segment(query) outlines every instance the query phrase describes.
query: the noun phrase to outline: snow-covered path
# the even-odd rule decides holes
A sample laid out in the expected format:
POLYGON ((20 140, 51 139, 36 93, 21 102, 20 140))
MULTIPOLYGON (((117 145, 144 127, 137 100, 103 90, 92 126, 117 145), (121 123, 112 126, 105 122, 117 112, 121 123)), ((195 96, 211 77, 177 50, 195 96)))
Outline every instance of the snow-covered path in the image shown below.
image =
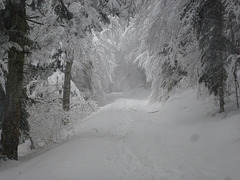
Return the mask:
POLYGON ((231 117, 215 117, 211 114, 205 114, 211 106, 208 102, 194 100, 193 92, 187 92, 179 96, 174 96, 166 105, 148 105, 146 100, 126 99, 120 99, 102 108, 97 112, 80 122, 75 131, 76 137, 72 140, 58 147, 54 148, 35 158, 24 162, 17 166, 11 168, 0 170, 0 180, 108 180, 190 180, 240 180, 240 158, 239 154, 240 150, 240 130, 239 115, 232 114, 231 117))

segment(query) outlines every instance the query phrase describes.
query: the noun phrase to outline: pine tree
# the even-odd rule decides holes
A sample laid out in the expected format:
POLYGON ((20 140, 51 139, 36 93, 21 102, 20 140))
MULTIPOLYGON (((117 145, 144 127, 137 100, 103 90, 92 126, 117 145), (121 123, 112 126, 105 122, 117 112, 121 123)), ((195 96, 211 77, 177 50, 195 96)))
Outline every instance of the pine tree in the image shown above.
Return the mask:
POLYGON ((199 43, 201 54, 201 64, 202 64, 200 77, 199 80, 200 83, 205 83, 209 90, 209 92, 214 94, 214 95, 219 97, 219 111, 222 112, 224 111, 224 98, 226 75, 226 71, 224 67, 224 56, 225 47, 224 43, 225 41, 223 35, 223 6, 221 0, 208 0, 200 3, 200 6, 198 11, 196 28, 197 32, 197 36, 199 43))
POLYGON ((24 48, 26 40, 25 36, 27 32, 27 28, 25 4, 25 0, 21 0, 17 1, 7 0, 6 4, 5 15, 4 23, 7 31, 8 31, 9 41, 15 45, 8 51, 8 71, 6 89, 6 94, 4 112, 3 117, 2 132, 1 137, 2 153, 10 159, 18 160, 18 148, 20 132, 20 122, 22 117, 21 110, 22 87, 23 79, 23 70, 25 55, 24 48))

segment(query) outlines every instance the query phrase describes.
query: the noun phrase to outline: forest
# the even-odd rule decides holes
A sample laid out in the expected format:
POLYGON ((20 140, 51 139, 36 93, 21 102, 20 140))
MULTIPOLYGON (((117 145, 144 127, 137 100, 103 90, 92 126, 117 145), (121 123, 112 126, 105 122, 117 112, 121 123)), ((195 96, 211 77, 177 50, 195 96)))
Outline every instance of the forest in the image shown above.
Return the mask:
MULTIPOLYGON (((86 145, 78 146, 78 148, 99 149, 95 154, 101 152, 101 147, 109 147, 110 159, 120 173, 110 175, 103 170, 98 172, 97 166, 88 165, 89 169, 96 169, 96 177, 87 170, 86 176, 63 176, 67 179, 129 179, 215 179, 232 180, 240 178, 240 174, 236 167, 240 165, 240 159, 236 158, 239 146, 231 148, 227 141, 239 142, 240 136, 240 113, 239 109, 240 85, 240 0, 71 0, 0 0, 0 151, 0 179, 35 179, 33 170, 29 175, 10 176, 14 171, 6 171, 7 167, 16 168, 39 157, 47 151, 73 143, 78 136, 79 145, 82 137, 86 145), (204 151, 208 146, 217 151, 221 145, 222 151, 214 158, 214 153, 208 157, 220 162, 212 166, 201 159, 207 159, 209 150, 204 151), (190 143, 186 145, 186 154, 191 160, 180 159, 185 155, 176 155, 185 151, 183 136, 190 136, 190 143), (146 141, 149 157, 140 151, 146 141), (157 154, 164 146, 171 155, 157 154), (191 145, 199 143, 200 150, 193 150, 191 145), (96 146, 90 146, 85 138, 90 138, 96 146), (222 156, 230 151, 234 152, 223 160, 222 156), (162 157, 166 162, 166 166, 160 163, 161 159, 152 157, 162 157), (156 140, 160 133, 162 138, 166 135, 166 140, 156 140), (105 140, 92 140, 96 135, 98 139, 107 136, 105 140), (206 170, 205 167, 215 167, 215 169, 206 170), (180 163, 179 170, 173 165, 180 163), (202 141, 207 133, 206 142, 202 141), (151 123, 159 124, 154 127, 151 123), (115 136, 120 138, 115 141, 115 136), (109 111, 109 115, 104 114, 109 111)), ((80 158, 78 163, 91 161, 80 158)), ((49 175, 45 179, 60 179, 49 175)), ((91 157, 91 153, 81 150, 91 157)), ((96 158, 102 162, 100 154, 96 158)))

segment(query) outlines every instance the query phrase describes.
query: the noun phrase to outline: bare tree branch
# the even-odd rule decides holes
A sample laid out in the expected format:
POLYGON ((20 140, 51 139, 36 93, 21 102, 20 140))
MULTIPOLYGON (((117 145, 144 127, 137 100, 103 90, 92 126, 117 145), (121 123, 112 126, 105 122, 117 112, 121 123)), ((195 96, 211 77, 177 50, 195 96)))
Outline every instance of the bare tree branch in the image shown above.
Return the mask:
POLYGON ((40 25, 44 25, 44 24, 30 19, 26 18, 26 20, 40 25))

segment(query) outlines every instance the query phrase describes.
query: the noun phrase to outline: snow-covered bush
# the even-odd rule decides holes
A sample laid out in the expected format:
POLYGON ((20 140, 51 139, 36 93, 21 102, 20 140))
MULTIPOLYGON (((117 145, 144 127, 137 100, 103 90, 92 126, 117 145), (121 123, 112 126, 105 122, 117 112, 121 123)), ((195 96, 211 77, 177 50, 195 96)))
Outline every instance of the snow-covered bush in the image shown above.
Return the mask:
POLYGON ((30 126, 30 135, 36 148, 47 146, 54 143, 58 143, 67 139, 70 134, 71 136, 73 129, 74 125, 76 122, 97 110, 97 104, 93 101, 85 101, 82 97, 78 97, 71 100, 71 109, 68 113, 62 109, 62 99, 57 99, 46 102, 41 101, 36 102, 27 108, 28 112, 30 116, 28 119, 30 126))
POLYGON ((73 128, 74 123, 90 114, 95 111, 96 111, 98 107, 95 101, 90 100, 86 102, 77 88, 75 84, 71 81, 71 98, 70 111, 68 112, 64 111, 62 107, 62 94, 63 90, 64 74, 60 70, 56 70, 52 75, 47 78, 47 80, 37 79, 30 82, 27 86, 27 91, 28 97, 33 101, 29 105, 27 109, 29 116, 28 120, 30 125, 30 136, 32 139, 35 147, 41 147, 51 145, 49 144, 60 142, 64 140, 70 135, 73 128))
MULTIPOLYGON (((36 98, 41 99, 45 101, 49 101, 47 100, 52 99, 60 98, 62 95, 63 91, 64 77, 64 73, 57 69, 54 73, 45 80, 38 78, 37 79, 30 82, 27 86, 27 93, 28 97, 32 98, 36 98)), ((80 97, 80 92, 76 86, 72 81, 71 83, 71 97, 80 97)))

